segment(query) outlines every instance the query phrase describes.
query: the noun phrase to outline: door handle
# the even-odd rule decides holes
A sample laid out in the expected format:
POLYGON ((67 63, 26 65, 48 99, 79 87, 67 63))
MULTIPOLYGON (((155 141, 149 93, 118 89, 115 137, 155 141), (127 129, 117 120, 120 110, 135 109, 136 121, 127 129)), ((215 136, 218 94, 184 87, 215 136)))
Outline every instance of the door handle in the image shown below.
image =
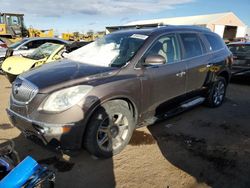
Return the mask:
POLYGON ((185 75, 186 73, 187 72, 183 71, 176 74, 177 77, 181 77, 185 75))

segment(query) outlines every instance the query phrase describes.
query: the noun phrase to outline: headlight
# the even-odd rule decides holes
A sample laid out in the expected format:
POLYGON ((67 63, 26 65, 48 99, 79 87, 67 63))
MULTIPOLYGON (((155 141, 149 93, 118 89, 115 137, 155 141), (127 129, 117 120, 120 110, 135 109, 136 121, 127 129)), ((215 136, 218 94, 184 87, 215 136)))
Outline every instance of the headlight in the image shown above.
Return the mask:
POLYGON ((42 109, 46 111, 57 112, 63 111, 70 108, 71 107, 79 102, 86 94, 90 92, 93 87, 91 86, 86 85, 82 85, 80 86, 76 86, 69 88, 60 90, 53 93, 48 97, 43 106, 42 109))

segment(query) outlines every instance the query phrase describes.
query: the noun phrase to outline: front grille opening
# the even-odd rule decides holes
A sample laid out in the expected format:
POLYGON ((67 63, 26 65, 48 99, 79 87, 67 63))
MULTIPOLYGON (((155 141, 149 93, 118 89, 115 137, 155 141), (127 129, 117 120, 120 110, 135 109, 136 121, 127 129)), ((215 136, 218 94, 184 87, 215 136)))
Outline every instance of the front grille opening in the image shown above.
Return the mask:
POLYGON ((12 86, 12 96, 14 100, 23 103, 27 103, 31 101, 36 95, 38 93, 38 89, 35 85, 28 81, 18 77, 13 83, 12 86))

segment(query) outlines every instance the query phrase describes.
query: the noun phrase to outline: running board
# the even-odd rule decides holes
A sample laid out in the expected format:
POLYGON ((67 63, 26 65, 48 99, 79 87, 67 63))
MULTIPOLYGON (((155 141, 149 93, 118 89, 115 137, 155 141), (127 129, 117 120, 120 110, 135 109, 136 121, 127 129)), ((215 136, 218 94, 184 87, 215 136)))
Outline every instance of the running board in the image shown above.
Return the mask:
POLYGON ((163 119, 165 119, 181 113, 193 107, 203 103, 205 100, 205 98, 203 97, 196 97, 191 99, 190 99, 182 103, 177 107, 163 114, 163 119))
POLYGON ((142 123, 142 126, 146 126, 151 125, 157 122, 162 121, 174 116, 175 115, 179 114, 193 107, 203 103, 205 100, 205 98, 203 97, 197 97, 190 100, 185 101, 185 102, 180 104, 179 106, 160 115, 155 116, 147 119, 142 123))
POLYGON ((200 104, 204 102, 205 100, 205 98, 204 97, 201 97, 197 98, 193 100, 188 102, 181 105, 182 108, 189 108, 200 104))

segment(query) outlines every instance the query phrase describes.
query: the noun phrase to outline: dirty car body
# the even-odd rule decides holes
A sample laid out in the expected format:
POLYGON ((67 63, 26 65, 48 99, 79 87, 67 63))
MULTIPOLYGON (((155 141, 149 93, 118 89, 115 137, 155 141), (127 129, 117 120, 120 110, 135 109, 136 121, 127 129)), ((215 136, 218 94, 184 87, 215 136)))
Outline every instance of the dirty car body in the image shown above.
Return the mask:
MULTIPOLYGON (((143 126, 152 124, 167 111, 172 113, 172 109, 177 107, 185 108, 203 102, 211 88, 218 80, 222 80, 225 88, 230 78, 231 53, 219 37, 208 30, 196 27, 182 26, 169 26, 159 28, 132 30, 126 30, 112 33, 69 54, 64 60, 51 64, 45 65, 39 69, 23 74, 13 83, 10 101, 10 106, 7 111, 12 122, 17 127, 27 136, 37 137, 45 143, 57 143, 62 149, 80 149, 85 142, 85 148, 94 155, 105 157, 117 154, 128 142, 126 137, 126 144, 111 145, 111 152, 106 151, 105 147, 109 148, 110 142, 103 139, 112 137, 114 143, 121 130, 114 121, 112 126, 104 126, 105 130, 92 122, 99 121, 107 113, 114 113, 113 118, 118 121, 119 117, 126 117, 122 122, 133 129, 143 126), (217 39, 219 49, 215 49, 209 42, 205 34, 217 39), (97 143, 93 145, 91 140, 97 138, 97 143), (100 138, 107 144, 100 145, 100 138), (99 131, 95 132, 94 125, 99 131), (96 152, 92 147, 97 147, 96 152), (69 99, 65 102, 65 97, 69 99), (115 114, 116 110, 120 112, 115 114)), ((224 89, 219 103, 213 103, 214 107, 221 105, 225 93, 224 89)), ((123 135, 132 134, 128 127, 123 135)))

